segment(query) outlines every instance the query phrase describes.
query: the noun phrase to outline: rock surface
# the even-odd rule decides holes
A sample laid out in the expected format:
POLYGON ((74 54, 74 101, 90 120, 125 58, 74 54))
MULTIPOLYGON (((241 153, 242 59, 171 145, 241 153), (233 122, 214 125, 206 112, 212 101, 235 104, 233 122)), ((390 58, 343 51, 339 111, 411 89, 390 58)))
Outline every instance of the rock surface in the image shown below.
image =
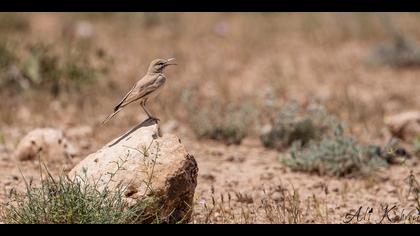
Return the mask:
POLYGON ((49 128, 40 128, 34 130, 30 132, 22 139, 18 145, 14 154, 15 158, 19 160, 32 160, 38 157, 39 154, 43 160, 50 161, 61 161, 66 158, 70 158, 75 156, 78 152, 75 146, 70 143, 64 135, 62 131, 60 130, 49 128))
POLYGON ((157 197, 161 202, 160 220, 172 223, 190 219, 194 194, 197 183, 197 177, 198 169, 197 164, 193 156, 189 155, 179 139, 174 135, 167 134, 160 137, 158 135, 159 129, 155 121, 147 120, 120 137, 115 139, 96 152, 89 155, 71 170, 69 174, 70 178, 80 178, 90 183, 94 182, 98 183, 97 187, 100 190, 106 187, 111 190, 123 187, 125 190, 125 198, 131 205, 147 196, 157 197))
POLYGON ((385 118, 385 123, 392 135, 406 141, 411 141, 416 137, 420 136, 420 111, 408 111, 396 115, 390 116, 385 118))
POLYGON ((71 139, 85 139, 92 136, 93 135, 93 131, 92 127, 86 125, 84 126, 80 126, 74 127, 67 129, 65 133, 67 137, 68 137, 71 139))

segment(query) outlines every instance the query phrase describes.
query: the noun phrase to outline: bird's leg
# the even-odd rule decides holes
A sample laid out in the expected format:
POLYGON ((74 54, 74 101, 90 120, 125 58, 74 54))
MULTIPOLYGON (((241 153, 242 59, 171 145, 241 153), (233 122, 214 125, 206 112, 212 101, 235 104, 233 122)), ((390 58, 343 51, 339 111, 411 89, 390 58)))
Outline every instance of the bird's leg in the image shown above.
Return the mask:
POLYGON ((150 119, 154 119, 155 120, 160 121, 160 119, 153 116, 148 112, 145 106, 145 103, 141 103, 141 105, 143 109, 150 119))
POLYGON ((142 103, 140 104, 143 109, 147 115, 149 119, 151 116, 149 112, 148 112, 144 105, 144 103, 142 103))

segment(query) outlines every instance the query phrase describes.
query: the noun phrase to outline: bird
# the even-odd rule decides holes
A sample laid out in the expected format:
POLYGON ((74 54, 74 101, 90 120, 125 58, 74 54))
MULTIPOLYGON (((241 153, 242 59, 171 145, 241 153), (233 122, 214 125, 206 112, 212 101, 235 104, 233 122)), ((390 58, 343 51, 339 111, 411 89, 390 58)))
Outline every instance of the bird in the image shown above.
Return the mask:
POLYGON ((153 116, 146 108, 146 104, 148 101, 156 96, 166 82, 166 78, 162 71, 168 66, 173 65, 178 65, 175 63, 169 63, 176 59, 175 58, 163 59, 158 58, 152 61, 149 66, 147 72, 132 88, 114 108, 113 113, 112 113, 106 117, 102 124, 106 123, 125 107, 130 104, 135 102, 139 102, 144 111, 147 115, 149 119, 153 119, 159 121, 159 119, 153 116))

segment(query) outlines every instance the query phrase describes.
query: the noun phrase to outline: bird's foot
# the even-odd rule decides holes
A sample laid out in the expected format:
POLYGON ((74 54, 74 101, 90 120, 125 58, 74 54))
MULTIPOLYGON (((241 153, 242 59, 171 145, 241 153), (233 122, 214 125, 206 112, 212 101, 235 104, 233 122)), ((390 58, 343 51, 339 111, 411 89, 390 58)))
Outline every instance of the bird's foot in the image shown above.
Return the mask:
POLYGON ((156 117, 150 116, 149 115, 149 119, 155 120, 156 122, 160 122, 160 119, 156 117))

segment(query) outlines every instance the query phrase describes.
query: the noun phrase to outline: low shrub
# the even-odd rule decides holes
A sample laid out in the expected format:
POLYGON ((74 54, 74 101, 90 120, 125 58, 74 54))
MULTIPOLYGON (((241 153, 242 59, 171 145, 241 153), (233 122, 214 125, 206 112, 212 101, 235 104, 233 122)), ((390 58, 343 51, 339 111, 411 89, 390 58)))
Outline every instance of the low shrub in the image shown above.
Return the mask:
POLYGON ((371 175, 375 171, 381 167, 384 167, 388 165, 386 160, 381 155, 376 146, 372 145, 364 146, 360 144, 352 138, 344 135, 342 127, 338 126, 335 131, 334 135, 324 137, 318 142, 312 141, 305 147, 299 142, 294 143, 290 152, 291 156, 290 157, 282 158, 281 161, 293 170, 297 171, 301 171, 323 175, 342 177, 359 177, 371 175))
POLYGON ((158 220, 150 209, 156 205, 157 200, 151 197, 145 198, 134 205, 129 207, 124 199, 124 189, 121 188, 116 191, 110 191, 106 188, 100 191, 92 184, 85 184, 79 181, 71 180, 65 175, 55 180, 50 174, 47 179, 43 181, 40 187, 34 187, 28 183, 26 185, 26 192, 23 194, 19 194, 14 191, 10 193, 10 201, 2 206, 1 212, 1 221, 5 223, 16 224, 119 224, 148 223, 158 223, 158 220))
POLYGON ((279 113, 271 125, 271 128, 260 135, 260 139, 265 147, 280 150, 290 147, 294 142, 298 141, 305 146, 312 140, 320 140, 325 135, 331 132, 337 124, 335 118, 327 114, 323 106, 315 105, 308 106, 305 115, 299 117, 297 104, 290 103, 285 106, 279 113))

